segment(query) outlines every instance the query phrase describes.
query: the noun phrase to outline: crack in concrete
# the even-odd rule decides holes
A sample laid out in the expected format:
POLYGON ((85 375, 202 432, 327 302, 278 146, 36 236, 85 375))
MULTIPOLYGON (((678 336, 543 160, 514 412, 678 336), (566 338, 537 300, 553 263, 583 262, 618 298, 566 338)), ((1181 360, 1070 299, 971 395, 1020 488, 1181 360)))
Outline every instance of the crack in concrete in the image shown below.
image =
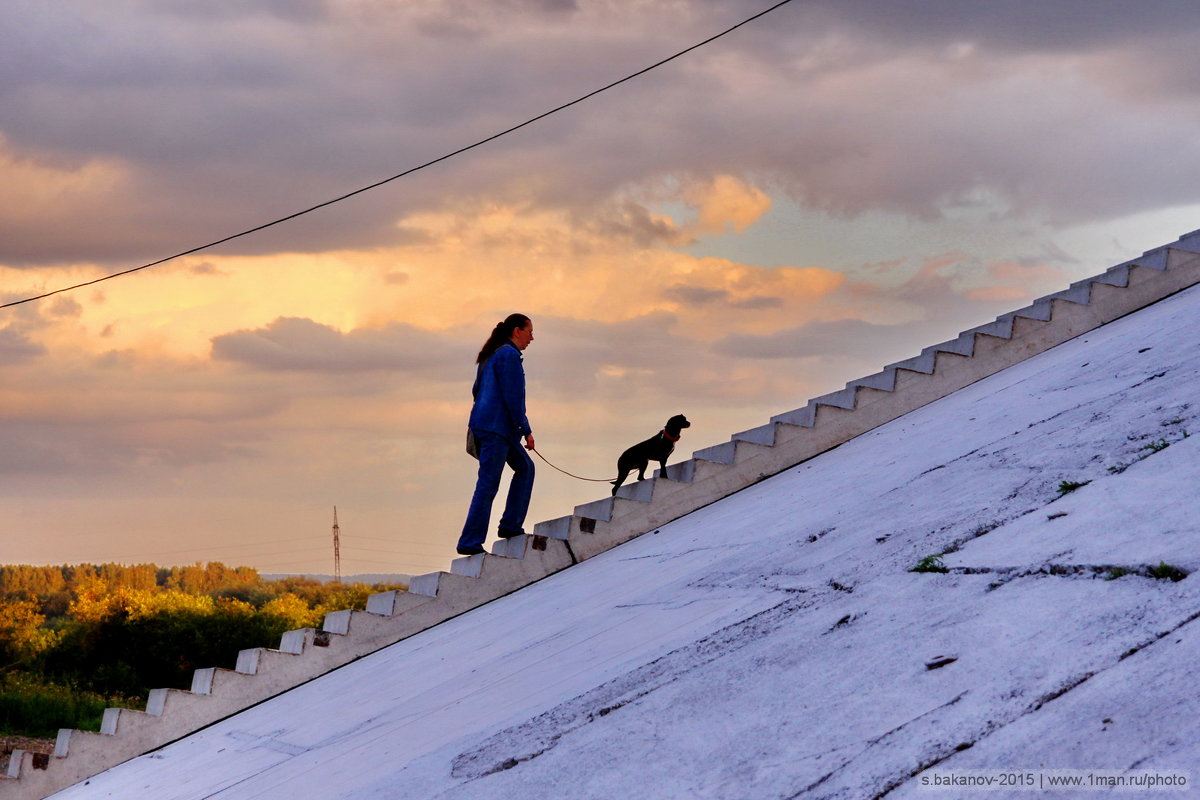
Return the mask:
POLYGON ((946 760, 956 753, 973 747, 988 736, 1037 712, 1048 704, 1068 694, 1097 676, 1117 667, 1126 659, 1200 619, 1200 612, 1195 612, 1171 628, 1157 634, 1142 644, 1124 653, 1109 666, 1087 672, 1065 682, 1058 688, 1041 696, 1022 711, 1002 722, 991 722, 970 741, 953 746, 943 746, 909 773, 892 780, 870 800, 880 800, 921 773, 946 760))
MULTIPOLYGON (((1082 577, 1089 579, 1113 580, 1129 575, 1155 580, 1167 580, 1173 582, 1183 579, 1163 573, 1161 565, 1142 564, 1061 564, 1052 562, 1033 567, 950 566, 945 568, 947 574, 977 575, 982 574, 993 574, 999 576, 998 580, 989 585, 988 591, 996 589, 1014 580, 1028 577, 1045 576, 1068 577, 1082 577)), ((1178 570, 1178 574, 1187 575, 1183 570, 1178 570)))
POLYGON ((787 796, 784 800, 795 800, 804 794, 820 786, 851 764, 874 747, 888 738, 930 715, 956 704, 969 693, 964 691, 945 703, 914 717, 884 733, 867 740, 862 748, 852 756, 848 757, 839 765, 795 794, 787 796))

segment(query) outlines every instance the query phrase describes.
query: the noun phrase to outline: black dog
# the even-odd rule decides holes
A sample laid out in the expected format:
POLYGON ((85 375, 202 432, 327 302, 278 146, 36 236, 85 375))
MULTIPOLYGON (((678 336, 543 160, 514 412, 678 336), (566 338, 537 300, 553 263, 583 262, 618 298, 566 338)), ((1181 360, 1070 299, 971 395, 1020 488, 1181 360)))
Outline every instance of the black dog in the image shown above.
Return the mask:
POLYGON ((664 429, 653 437, 631 447, 622 453, 617 462, 618 478, 613 482, 614 488, 611 492, 614 496, 629 474, 634 469, 638 470, 638 480, 644 480, 646 470, 650 461, 658 461, 664 476, 666 472, 666 461, 673 451, 675 442, 679 440, 682 429, 690 427, 690 422, 681 414, 670 417, 664 429))

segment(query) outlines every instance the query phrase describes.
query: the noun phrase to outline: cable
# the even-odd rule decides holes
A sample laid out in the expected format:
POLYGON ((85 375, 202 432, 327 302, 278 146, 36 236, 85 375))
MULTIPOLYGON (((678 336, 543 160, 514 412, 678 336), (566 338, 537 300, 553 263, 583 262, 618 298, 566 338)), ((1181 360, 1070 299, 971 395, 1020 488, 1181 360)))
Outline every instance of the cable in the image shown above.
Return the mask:
POLYGON ((532 450, 548 465, 554 469, 564 474, 576 479, 589 482, 615 483, 616 478, 608 479, 597 479, 583 478, 558 467, 547 460, 537 449, 532 450))
POLYGON ((0 309, 16 306, 78 289, 160 265, 166 262, 205 250, 283 223, 379 187, 488 143, 582 102, 651 71, 716 40, 753 21, 787 4, 792 0, 781 0, 770 7, 702 41, 627 76, 511 127, 442 156, 379 181, 280 218, 199 246, 194 247, 148 263, 91 280, 23 299, 2 304, 0 309))

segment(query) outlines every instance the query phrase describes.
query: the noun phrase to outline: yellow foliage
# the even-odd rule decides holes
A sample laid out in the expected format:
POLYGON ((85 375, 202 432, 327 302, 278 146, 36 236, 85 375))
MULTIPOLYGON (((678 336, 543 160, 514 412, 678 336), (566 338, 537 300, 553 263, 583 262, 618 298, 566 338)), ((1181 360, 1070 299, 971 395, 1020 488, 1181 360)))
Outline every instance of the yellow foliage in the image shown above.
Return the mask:
POLYGON ((77 620, 95 622, 114 616, 122 616, 132 619, 146 618, 162 612, 190 612, 200 614, 212 614, 218 606, 212 597, 205 595, 196 595, 172 589, 155 591, 121 586, 110 589, 101 581, 90 581, 76 590, 76 599, 71 603, 69 614, 77 620))
POLYGON ((260 610, 263 614, 285 621, 291 629, 316 626, 322 616, 322 612, 316 609, 311 609, 303 599, 290 592, 286 592, 264 604, 260 610))
POLYGON ((40 612, 38 603, 28 600, 0 603, 0 652, 7 651, 10 655, 20 658, 31 657, 53 646, 59 640, 59 634, 40 628, 46 619, 40 612))

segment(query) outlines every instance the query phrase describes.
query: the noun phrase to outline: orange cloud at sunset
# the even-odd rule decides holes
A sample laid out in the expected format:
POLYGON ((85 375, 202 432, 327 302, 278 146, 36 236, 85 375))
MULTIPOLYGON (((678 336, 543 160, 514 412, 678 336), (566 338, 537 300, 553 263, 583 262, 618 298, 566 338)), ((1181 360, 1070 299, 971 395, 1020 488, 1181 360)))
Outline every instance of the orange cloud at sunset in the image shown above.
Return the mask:
POLYGON ((741 232, 758 220, 771 208, 771 198, 759 189, 732 175, 719 175, 706 185, 690 185, 684 195, 698 209, 698 222, 701 230, 707 232, 723 232, 727 229, 737 232, 741 232))
MULTIPOLYGON (((50 308, 35 337, 44 346, 69 346, 93 353, 132 350, 144 356, 196 357, 208 354, 211 339, 230 331, 261 326, 282 315, 308 319, 344 332, 402 322, 431 332, 477 323, 499 309, 524 307, 535 298, 541 314, 617 321, 668 310, 676 315, 681 329, 701 338, 717 318, 732 314, 754 329, 768 329, 796 313, 829 315, 816 306, 845 282, 844 275, 818 267, 763 267, 689 255, 637 239, 611 226, 579 228, 565 213, 497 206, 415 216, 401 222, 414 244, 367 250, 261 256, 196 256, 83 293, 65 318, 50 308)), ((770 205, 761 191, 741 182, 721 181, 721 190, 700 195, 698 213, 706 228, 745 227, 770 205), (752 198, 749 208, 733 201, 737 198, 752 198)), ((7 279, 35 289, 62 280, 87 280, 99 274, 97 270, 35 270, 7 271, 7 279)))

